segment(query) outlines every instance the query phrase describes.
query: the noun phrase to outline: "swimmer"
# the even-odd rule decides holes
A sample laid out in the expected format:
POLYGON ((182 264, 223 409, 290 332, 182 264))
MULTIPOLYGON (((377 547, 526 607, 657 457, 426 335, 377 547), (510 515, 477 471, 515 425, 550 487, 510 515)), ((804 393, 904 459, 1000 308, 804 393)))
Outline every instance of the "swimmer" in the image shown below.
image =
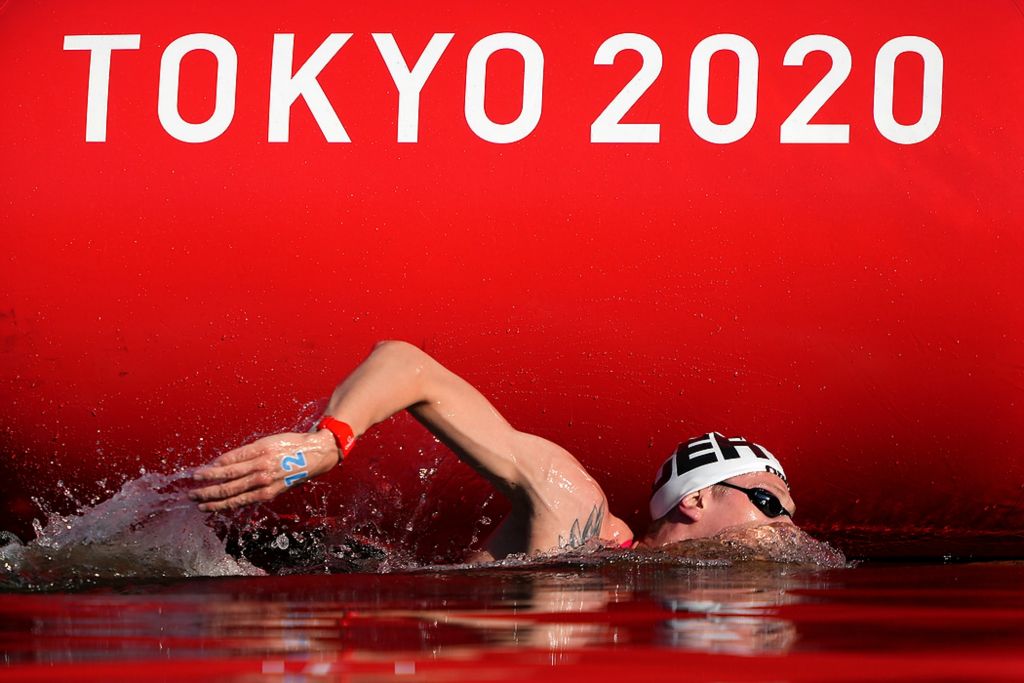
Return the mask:
POLYGON ((657 471, 650 503, 652 522, 643 535, 636 537, 624 521, 610 512, 604 491, 572 454, 545 438, 519 431, 509 424, 480 392, 418 348, 405 342, 388 341, 377 344, 370 355, 335 389, 315 432, 274 434, 225 453, 194 472, 194 478, 206 484, 188 493, 203 511, 219 511, 269 501, 296 484, 320 476, 339 464, 362 433, 404 408, 510 501, 512 509, 471 561, 488 561, 516 553, 548 552, 576 548, 594 539, 625 548, 653 548, 688 539, 711 537, 728 528, 791 523, 795 508, 781 464, 763 446, 712 432, 683 442, 657 471))

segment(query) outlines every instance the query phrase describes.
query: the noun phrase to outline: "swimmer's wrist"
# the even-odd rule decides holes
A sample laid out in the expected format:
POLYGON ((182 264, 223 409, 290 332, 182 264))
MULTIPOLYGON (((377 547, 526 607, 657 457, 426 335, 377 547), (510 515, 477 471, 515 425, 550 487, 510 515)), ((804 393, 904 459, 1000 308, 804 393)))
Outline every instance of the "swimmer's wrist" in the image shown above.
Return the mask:
POLYGON ((319 474, 323 474, 333 469, 342 462, 342 456, 332 433, 328 429, 320 430, 315 427, 309 434, 309 438, 315 445, 317 450, 323 454, 322 463, 319 474))
POLYGON ((335 464, 341 464, 353 447, 355 442, 355 437, 354 432, 351 426, 344 422, 328 415, 323 417, 317 426, 319 433, 325 433, 325 438, 329 438, 331 445, 333 445, 336 453, 337 459, 335 464))

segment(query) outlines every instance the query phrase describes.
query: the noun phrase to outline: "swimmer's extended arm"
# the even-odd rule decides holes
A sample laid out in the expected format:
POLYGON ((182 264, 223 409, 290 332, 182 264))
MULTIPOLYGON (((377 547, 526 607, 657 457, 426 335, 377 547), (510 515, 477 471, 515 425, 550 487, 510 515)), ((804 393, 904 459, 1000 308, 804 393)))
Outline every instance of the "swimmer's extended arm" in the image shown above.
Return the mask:
POLYGON ((573 456, 559 446, 540 437, 519 431, 512 427, 477 389, 416 347, 403 342, 384 342, 335 390, 325 412, 350 424, 357 435, 405 408, 467 463, 505 494, 513 499, 535 484, 542 483, 551 469, 583 469, 573 456))
MULTIPOLYGON (((549 440, 514 429, 476 389, 419 349, 403 342, 383 342, 340 384, 331 397, 326 413, 351 425, 356 436, 405 408, 458 455, 512 501, 514 513, 517 507, 541 526, 555 529, 578 518, 581 526, 596 507, 606 505, 602 491, 573 456, 549 440)), ((216 510, 269 500, 285 490, 282 461, 300 449, 308 462, 310 478, 326 472, 338 462, 338 454, 332 434, 325 430, 311 434, 288 433, 268 437, 224 454, 196 473, 199 478, 221 481, 215 485, 193 491, 193 499, 203 501, 202 509, 216 510)))

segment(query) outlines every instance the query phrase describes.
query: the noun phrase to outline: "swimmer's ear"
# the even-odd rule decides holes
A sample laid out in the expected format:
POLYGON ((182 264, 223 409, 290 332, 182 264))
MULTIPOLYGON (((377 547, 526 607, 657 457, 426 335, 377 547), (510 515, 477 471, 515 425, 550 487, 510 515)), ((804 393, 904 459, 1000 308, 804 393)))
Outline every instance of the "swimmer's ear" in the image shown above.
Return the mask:
POLYGON ((701 518, 705 509, 706 502, 702 490, 686 495, 680 502, 677 507, 681 515, 689 522, 696 522, 701 518))

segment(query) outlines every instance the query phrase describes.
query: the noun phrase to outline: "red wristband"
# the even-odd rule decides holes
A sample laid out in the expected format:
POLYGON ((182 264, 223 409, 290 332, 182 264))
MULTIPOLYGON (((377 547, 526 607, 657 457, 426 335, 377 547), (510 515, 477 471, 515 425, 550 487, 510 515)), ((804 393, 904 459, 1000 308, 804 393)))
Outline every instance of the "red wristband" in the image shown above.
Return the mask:
POLYGON ((318 429, 327 429, 332 433, 338 446, 341 460, 348 454, 354 446, 355 438, 352 428, 346 423, 329 416, 325 416, 318 425, 318 429))

